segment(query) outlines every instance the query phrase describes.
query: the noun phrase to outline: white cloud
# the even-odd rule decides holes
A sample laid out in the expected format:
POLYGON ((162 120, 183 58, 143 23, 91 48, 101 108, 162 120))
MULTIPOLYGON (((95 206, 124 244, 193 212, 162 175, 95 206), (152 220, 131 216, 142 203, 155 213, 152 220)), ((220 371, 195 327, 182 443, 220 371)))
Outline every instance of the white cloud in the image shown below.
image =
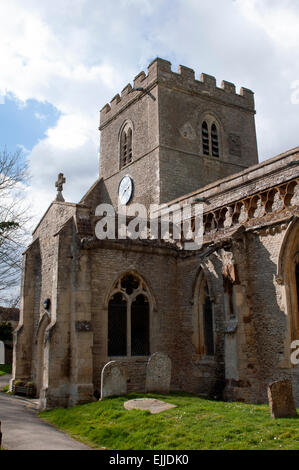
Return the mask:
POLYGON ((280 47, 282 47, 288 51, 294 48, 298 50, 299 40, 299 30, 298 26, 299 18, 299 6, 297 0, 290 1, 288 0, 266 0, 262 1, 258 0, 238 0, 238 5, 243 14, 256 25, 265 30, 270 39, 280 47))
POLYGON ((50 145, 58 150, 62 150, 74 149, 82 147, 92 136, 90 134, 91 122, 84 120, 82 116, 78 115, 70 115, 70 114, 61 117, 57 123, 56 127, 48 129, 47 134, 47 140, 50 145))

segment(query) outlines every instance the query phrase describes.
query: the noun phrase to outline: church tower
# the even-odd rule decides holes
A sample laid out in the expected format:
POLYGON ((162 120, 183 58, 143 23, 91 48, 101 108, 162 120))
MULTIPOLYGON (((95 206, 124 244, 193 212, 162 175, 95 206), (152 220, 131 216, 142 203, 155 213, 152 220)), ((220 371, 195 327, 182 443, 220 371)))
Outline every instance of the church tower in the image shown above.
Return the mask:
POLYGON ((258 163, 255 123, 254 93, 243 87, 238 95, 234 84, 223 81, 220 89, 216 85, 216 78, 205 74, 201 75, 200 80, 196 80, 194 70, 183 66, 179 67, 178 73, 172 72, 170 62, 157 58, 149 65, 147 76, 143 71, 135 77, 133 87, 130 83, 101 110, 100 125, 101 139, 100 175, 102 179, 101 202, 107 202, 117 206, 119 197, 124 205, 135 201, 146 205, 166 203, 258 163))

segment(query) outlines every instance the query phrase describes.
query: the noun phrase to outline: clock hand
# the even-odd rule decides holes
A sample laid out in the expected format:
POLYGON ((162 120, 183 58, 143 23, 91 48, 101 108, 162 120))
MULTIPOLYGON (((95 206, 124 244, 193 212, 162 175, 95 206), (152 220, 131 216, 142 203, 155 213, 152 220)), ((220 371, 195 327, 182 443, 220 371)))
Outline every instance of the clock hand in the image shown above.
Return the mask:
POLYGON ((122 198, 125 197, 125 194, 128 188, 127 188, 123 190, 121 196, 122 198))

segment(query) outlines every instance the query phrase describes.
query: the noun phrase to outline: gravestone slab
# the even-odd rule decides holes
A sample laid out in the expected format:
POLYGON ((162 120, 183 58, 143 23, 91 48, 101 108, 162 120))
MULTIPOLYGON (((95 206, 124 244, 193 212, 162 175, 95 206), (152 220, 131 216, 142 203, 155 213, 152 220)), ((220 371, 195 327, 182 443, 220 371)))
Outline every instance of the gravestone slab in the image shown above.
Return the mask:
POLYGON ((148 410, 153 414, 157 414, 169 409, 176 408, 176 405, 169 404, 169 403, 154 399, 144 398, 140 398, 142 399, 138 399, 130 400, 124 403, 124 408, 128 410, 136 409, 143 410, 148 410))
POLYGON ((102 370, 101 377, 101 399, 109 397, 125 395, 127 394, 127 376, 126 371, 123 366, 115 361, 110 361, 112 362, 107 363, 102 370))
POLYGON ((171 362, 170 358, 166 355, 162 353, 154 353, 150 358, 147 365, 146 374, 146 392, 169 393, 170 388, 171 376, 171 362))
POLYGON ((295 407, 292 389, 292 384, 290 380, 281 380, 273 383, 268 386, 268 396, 271 414, 272 418, 282 418, 293 417, 297 416, 296 408, 295 407))

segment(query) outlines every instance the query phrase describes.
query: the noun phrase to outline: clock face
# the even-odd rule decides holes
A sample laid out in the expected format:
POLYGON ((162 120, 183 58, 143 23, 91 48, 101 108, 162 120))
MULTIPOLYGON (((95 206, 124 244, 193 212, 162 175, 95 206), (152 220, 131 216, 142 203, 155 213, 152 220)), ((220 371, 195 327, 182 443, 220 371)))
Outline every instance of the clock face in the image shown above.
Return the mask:
POLYGON ((120 182, 118 189, 118 194, 119 200, 122 205, 126 205, 131 200, 133 193, 133 182, 132 178, 128 176, 124 176, 120 182))

